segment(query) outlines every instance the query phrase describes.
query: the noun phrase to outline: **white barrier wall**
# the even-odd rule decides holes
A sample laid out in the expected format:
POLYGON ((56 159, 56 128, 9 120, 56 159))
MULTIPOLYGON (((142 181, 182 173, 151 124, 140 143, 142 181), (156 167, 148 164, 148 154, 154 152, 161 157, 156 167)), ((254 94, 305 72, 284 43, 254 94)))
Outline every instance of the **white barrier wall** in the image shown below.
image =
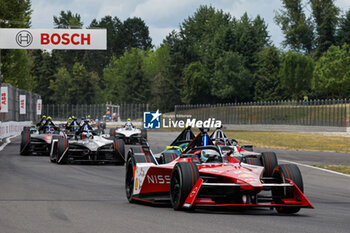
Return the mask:
POLYGON ((15 135, 19 135, 23 129, 24 126, 29 126, 33 123, 31 121, 27 121, 19 122, 9 121, 11 122, 0 122, 0 139, 11 136, 15 135))

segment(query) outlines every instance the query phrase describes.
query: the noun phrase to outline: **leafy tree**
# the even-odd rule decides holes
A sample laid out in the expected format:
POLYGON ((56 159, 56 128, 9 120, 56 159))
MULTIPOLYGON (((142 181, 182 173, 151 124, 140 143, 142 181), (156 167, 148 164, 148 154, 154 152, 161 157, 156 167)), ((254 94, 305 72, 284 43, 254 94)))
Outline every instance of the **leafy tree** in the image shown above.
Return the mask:
POLYGON ((282 59, 279 76, 280 76, 282 86, 289 92, 294 99, 298 100, 301 94, 310 89, 311 85, 312 76, 314 67, 313 60, 308 57, 296 52, 288 51, 282 55, 282 59))
POLYGON ((54 75, 56 72, 56 62, 55 58, 51 54, 47 52, 43 52, 40 50, 36 50, 31 53, 32 64, 31 73, 35 81, 34 90, 34 92, 39 94, 42 98, 44 103, 53 103, 52 100, 52 90, 50 90, 50 82, 54 81, 54 75))
POLYGON ((32 12, 31 7, 31 1, 29 0, 15 0, 17 1, 9 0, 0 0, 0 19, 4 21, 0 21, 0 28, 29 28, 31 23, 31 16, 32 12))
POLYGON ((350 10, 348 10, 345 15, 340 20, 339 28, 338 28, 336 37, 337 39, 337 43, 338 45, 342 45, 345 43, 350 44, 350 10))
POLYGON ((105 16, 99 21, 95 19, 90 24, 89 28, 103 28, 107 29, 107 50, 86 50, 83 58, 83 62, 86 67, 89 71, 94 71, 98 73, 99 77, 103 78, 103 70, 107 65, 110 61, 113 55, 117 56, 117 57, 121 56, 124 52, 121 43, 118 42, 117 39, 119 29, 121 26, 120 20, 116 17, 112 18, 111 16, 105 16))
POLYGON ((148 101, 150 97, 150 80, 146 79, 144 72, 142 68, 143 62, 144 52, 140 51, 135 48, 131 48, 130 52, 126 52, 123 56, 118 59, 114 57, 109 65, 104 72, 104 85, 108 87, 105 91, 105 99, 114 103, 120 103, 124 102, 131 103, 144 103, 148 101))
POLYGON ((26 51, 22 50, 12 50, 10 53, 6 53, 5 57, 6 59, 2 66, 2 82, 7 83, 19 88, 24 89, 31 91, 33 90, 34 82, 33 78, 30 74, 30 60, 28 56, 26 51))
POLYGON ((55 28, 74 29, 81 29, 83 25, 82 21, 81 23, 81 18, 79 14, 75 14, 68 10, 67 12, 63 11, 61 11, 59 16, 53 16, 55 28))
POLYGON ((266 101, 281 100, 283 97, 283 92, 282 88, 280 84, 279 76, 280 62, 280 52, 275 47, 271 46, 263 50, 259 54, 258 69, 256 73, 256 77, 257 81, 255 85, 255 92, 254 99, 257 101, 266 101))
MULTIPOLYGON (((57 61, 58 67, 56 68, 62 67, 66 67, 69 72, 72 72, 73 66, 76 62, 82 63, 85 52, 86 51, 80 50, 54 50, 52 51, 52 55, 57 61)), ((54 27, 57 28, 74 29, 78 29, 82 28, 83 24, 83 22, 81 22, 81 18, 79 14, 75 14, 68 10, 67 12, 63 11, 60 12, 59 16, 53 16, 54 23, 54 27)))
POLYGON ((176 82, 174 82, 173 78, 170 74, 170 64, 169 47, 166 45, 161 46, 161 47, 154 51, 151 50, 147 52, 146 56, 144 58, 143 67, 144 73, 146 80, 151 80, 151 100, 150 102, 153 109, 159 109, 163 111, 168 111, 173 110, 173 106, 178 102, 177 96, 179 95, 176 82))
POLYGON ((75 94, 71 93, 71 88, 73 80, 70 74, 67 70, 66 68, 59 68, 57 73, 54 76, 55 79, 50 80, 50 84, 49 88, 54 94, 50 96, 53 103, 58 104, 62 104, 71 103, 76 98, 75 94))
POLYGON ((231 102, 246 101, 252 99, 252 93, 249 91, 251 87, 252 83, 252 76, 250 72, 244 66, 242 56, 235 52, 230 51, 225 53, 222 57, 218 58, 215 64, 215 71, 214 75, 211 80, 211 95, 218 97, 222 101, 227 102, 231 102))
POLYGON ((316 57, 319 58, 331 45, 335 44, 335 34, 338 21, 338 16, 340 11, 338 7, 336 7, 333 0, 310 0, 313 15, 316 25, 317 36, 316 41, 317 39, 316 57))
POLYGON ((182 100, 185 104, 202 103, 207 103, 210 91, 209 86, 209 82, 207 77, 207 73, 204 65, 199 62, 194 62, 184 69, 184 86, 182 90, 182 100))
POLYGON ((349 71, 350 63, 350 52, 349 45, 345 44, 345 45, 341 47, 337 46, 331 46, 324 54, 319 60, 316 64, 314 72, 313 85, 314 89, 318 91, 326 91, 331 93, 333 98, 335 97, 335 93, 337 93, 339 98, 344 97, 344 93, 348 92, 350 89, 350 69, 349 71))
MULTIPOLYGON (((32 90, 34 84, 31 75, 29 74, 30 66, 30 59, 28 58, 27 51, 23 50, 1 50, 1 63, 0 65, 2 82, 6 82, 16 87, 25 89, 32 90)), ((19 0, 15 1, 5 0, 0 0, 0 28, 29 28, 31 23, 31 13, 32 13, 30 0, 19 0)))
MULTIPOLYGON (((76 104, 84 104, 101 103, 100 91, 98 87, 98 77, 95 72, 89 73, 83 65, 77 62, 73 65, 73 72, 71 86, 70 88, 68 87, 69 94, 71 98, 71 103, 76 104)), ((65 74, 65 78, 62 80, 58 80, 58 85, 68 81, 69 76, 65 74)))
POLYGON ((123 45, 123 51, 128 51, 133 48, 137 48, 142 50, 146 50, 152 47, 152 40, 149 35, 149 28, 141 18, 133 17, 135 18, 129 18, 123 22, 124 23, 120 25, 120 28, 117 35, 117 42, 123 45))
POLYGON ((313 30, 313 26, 311 18, 307 18, 303 10, 302 0, 282 0, 283 9, 279 10, 276 14, 274 19, 276 23, 280 26, 285 38, 283 42, 284 47, 288 46, 294 51, 307 53, 310 54, 313 48, 314 35, 313 30))

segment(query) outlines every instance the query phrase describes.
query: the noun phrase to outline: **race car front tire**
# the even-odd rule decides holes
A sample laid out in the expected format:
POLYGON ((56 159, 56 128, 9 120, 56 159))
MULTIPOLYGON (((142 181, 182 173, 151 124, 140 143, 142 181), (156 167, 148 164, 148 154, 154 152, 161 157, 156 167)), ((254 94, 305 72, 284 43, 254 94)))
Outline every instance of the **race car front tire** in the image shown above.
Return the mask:
MULTIPOLYGON (((297 165, 293 164, 283 164, 276 167, 273 172, 273 177, 280 180, 281 183, 286 183, 285 178, 292 180, 295 184, 300 190, 302 193, 304 190, 303 185, 303 181, 301 173, 297 165)), ((280 199, 287 198, 294 198, 294 192, 292 187, 278 187, 280 188, 276 188, 272 189, 272 196, 275 197, 275 202, 277 203, 281 202, 280 199)), ((277 212, 282 213, 288 214, 297 213, 300 209, 300 207, 278 207, 276 208, 277 212)))
POLYGON ((30 153, 30 141, 31 143, 30 128, 28 127, 24 127, 24 129, 21 133, 21 138, 20 151, 20 155, 29 155, 30 153))
POLYGON ((133 197, 134 182, 135 174, 136 163, 135 158, 133 155, 131 155, 128 160, 126 164, 126 169, 125 182, 125 186, 126 196, 130 204, 134 202, 132 197, 133 197))
POLYGON ((60 158, 65 155, 63 154, 67 152, 69 145, 68 139, 64 137, 60 136, 58 139, 57 145, 57 149, 56 160, 57 164, 65 164, 67 162, 67 158, 60 158))
POLYGON ((193 187, 199 178, 199 173, 197 165, 191 162, 178 162, 175 166, 172 172, 170 186, 170 196, 172 207, 176 210, 181 210, 186 199, 190 193, 193 187))

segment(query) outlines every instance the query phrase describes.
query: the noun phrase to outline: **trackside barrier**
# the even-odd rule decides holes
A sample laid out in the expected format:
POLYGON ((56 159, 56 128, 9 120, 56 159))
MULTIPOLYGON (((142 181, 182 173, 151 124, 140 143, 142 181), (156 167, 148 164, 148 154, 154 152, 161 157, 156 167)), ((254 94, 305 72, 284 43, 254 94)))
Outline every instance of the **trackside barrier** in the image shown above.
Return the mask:
POLYGON ((11 121, 9 122, 0 122, 0 139, 16 135, 19 135, 25 126, 29 126, 33 123, 31 121, 27 121, 17 122, 11 121))

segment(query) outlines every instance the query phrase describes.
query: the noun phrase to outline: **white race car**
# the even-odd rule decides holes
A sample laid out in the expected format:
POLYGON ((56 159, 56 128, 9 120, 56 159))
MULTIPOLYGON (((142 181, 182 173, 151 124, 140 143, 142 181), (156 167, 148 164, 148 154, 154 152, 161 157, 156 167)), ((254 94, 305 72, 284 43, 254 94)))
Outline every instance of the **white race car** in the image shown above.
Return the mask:
POLYGON ((118 139, 123 139, 125 144, 136 144, 140 143, 141 144, 143 139, 146 140, 147 140, 147 133, 146 129, 140 129, 133 126, 131 122, 127 122, 124 126, 125 127, 118 128, 120 127, 110 129, 110 136, 111 138, 114 137, 118 139))

